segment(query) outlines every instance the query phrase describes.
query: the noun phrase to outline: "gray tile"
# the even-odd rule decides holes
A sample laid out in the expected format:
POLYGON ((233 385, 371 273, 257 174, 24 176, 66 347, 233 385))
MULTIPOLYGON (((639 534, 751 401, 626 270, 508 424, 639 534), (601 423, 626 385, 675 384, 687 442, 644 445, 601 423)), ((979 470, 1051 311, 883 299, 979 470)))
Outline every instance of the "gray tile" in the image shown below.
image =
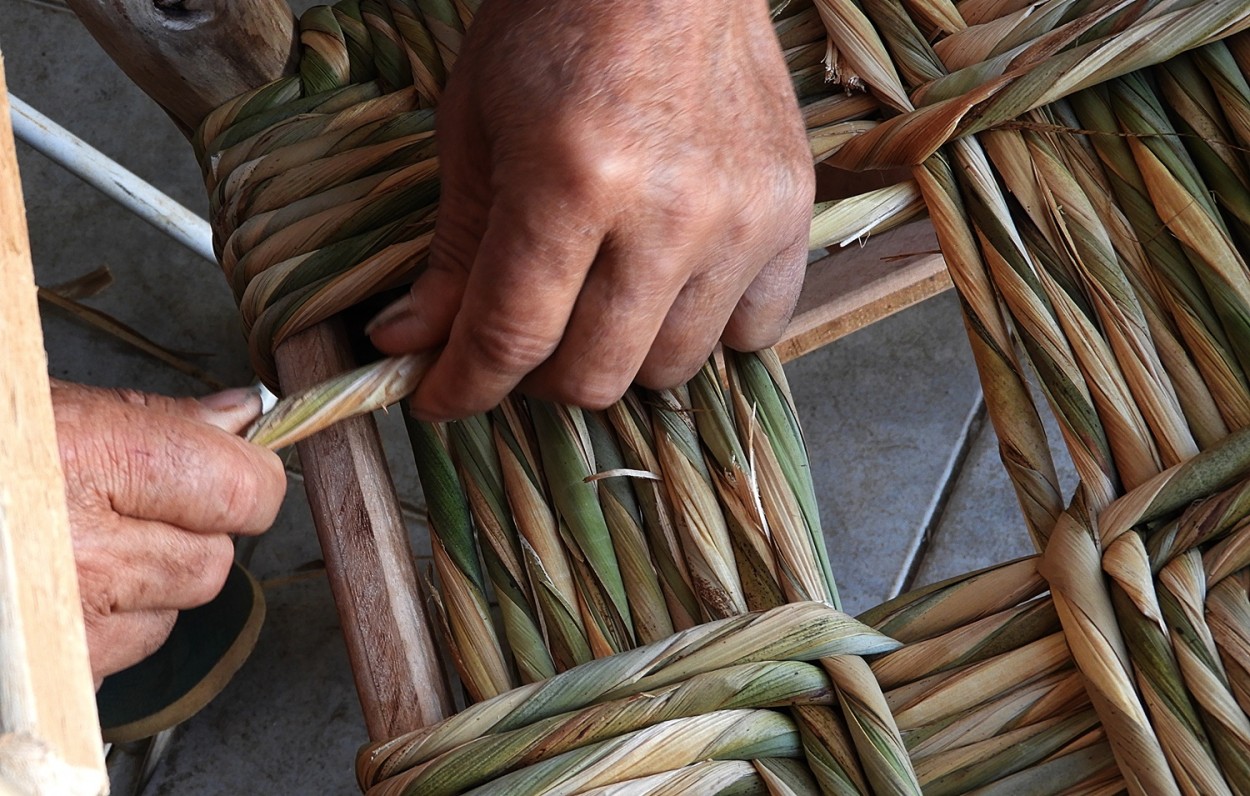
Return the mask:
MULTIPOLYGON (((988 420, 979 430, 940 520, 916 571, 915 585, 919 586, 935 582, 1034 553, 1014 491, 999 457, 997 437, 988 420)), ((1042 408, 1043 419, 1060 483, 1065 495, 1071 495, 1077 480, 1076 473, 1062 443, 1057 424, 1048 409, 1042 408)))
POLYGON ((935 582, 1033 553, 1018 504, 998 454, 996 435, 988 423, 980 429, 950 497, 949 502, 917 569, 915 579, 916 586, 935 582))
POLYGON ((947 293, 888 318, 790 364, 787 368, 807 439, 832 565, 847 610, 856 613, 887 600, 900 572, 908 567, 935 493, 947 475, 948 462, 978 393, 976 377, 954 296, 947 293))
POLYGON ((146 792, 158 796, 216 796, 220 794, 276 794, 293 793, 346 794, 358 792, 352 772, 356 751, 367 739, 350 674, 349 665, 327 582, 320 573, 269 583, 266 592, 268 615, 255 652, 218 699, 182 725, 146 792))

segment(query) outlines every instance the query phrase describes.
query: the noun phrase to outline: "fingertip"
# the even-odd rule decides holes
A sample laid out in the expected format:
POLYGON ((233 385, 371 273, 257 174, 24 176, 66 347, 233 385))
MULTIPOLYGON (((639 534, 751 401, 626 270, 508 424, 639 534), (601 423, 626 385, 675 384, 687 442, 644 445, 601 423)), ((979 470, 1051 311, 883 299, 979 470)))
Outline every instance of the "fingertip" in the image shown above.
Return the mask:
POLYGON ((365 332, 380 351, 391 355, 414 352, 439 346, 446 341, 462 301, 466 282, 461 272, 438 268, 431 268, 422 273, 413 284, 409 293, 386 307, 366 325, 365 332))
POLYGON ((663 390, 672 389, 682 385, 692 379, 706 361, 706 357, 689 357, 678 360, 661 360, 645 362, 634 381, 650 390, 663 390))
POLYGON ((782 317, 762 318, 749 313, 735 313, 722 336, 722 342, 725 347, 742 352, 752 352, 769 348, 781 340, 788 326, 789 312, 782 317))
POLYGON ((263 533, 273 525, 286 497, 287 487, 286 470, 282 460, 276 453, 233 434, 220 437, 200 434, 199 443, 203 452, 198 464, 200 489, 181 495, 186 504, 169 516, 154 517, 200 533, 217 533, 253 536, 263 533))
POLYGON ((799 299, 805 275, 807 258, 806 239, 791 245, 771 260, 760 272, 748 287, 730 316, 721 337, 725 345, 738 351, 755 351, 770 347, 781 339, 789 325, 799 299))
POLYGON ((238 533, 245 535, 258 535, 265 532, 274 524, 285 500, 287 484, 285 467, 280 457, 270 450, 248 443, 243 443, 248 445, 255 461, 260 465, 257 469, 253 491, 254 508, 246 514, 250 517, 241 524, 238 533))
POLYGON ((365 332, 375 347, 387 354, 397 354, 417 349, 418 342, 428 336, 425 327, 415 309, 411 295, 407 295, 385 308, 366 325, 365 332))
POLYGON ((224 587, 234 564, 234 545, 229 536, 222 534, 208 537, 209 544, 206 548, 206 555, 203 569, 194 588, 188 589, 184 596, 187 604, 181 608, 184 610, 204 605, 216 598, 224 587))
POLYGON ((412 295, 409 293, 391 303, 373 317, 366 325, 364 329, 365 334, 371 336, 380 331, 385 332, 396 324, 401 323, 413 315, 414 310, 412 295))
POLYGON ((172 631, 178 615, 176 610, 148 610, 112 615, 93 623, 89 621, 87 629, 88 645, 93 678, 97 691, 105 677, 133 666, 153 654, 165 643, 172 631))
POLYGON ((673 304, 636 377, 638 383, 650 389, 670 389, 684 383, 694 376, 712 353, 723 333, 736 293, 724 293, 711 287, 706 283, 686 285, 673 304))
POLYGON ((613 405, 625 394, 633 380, 633 371, 606 372, 596 377, 591 377, 565 373, 541 378, 527 378, 522 380, 519 390, 528 396, 549 402, 576 406, 586 410, 601 411, 613 405))
POLYGON ((238 434, 261 414, 262 404, 259 385, 252 386, 229 389, 199 398, 197 403, 200 409, 199 416, 205 422, 232 434, 238 434))

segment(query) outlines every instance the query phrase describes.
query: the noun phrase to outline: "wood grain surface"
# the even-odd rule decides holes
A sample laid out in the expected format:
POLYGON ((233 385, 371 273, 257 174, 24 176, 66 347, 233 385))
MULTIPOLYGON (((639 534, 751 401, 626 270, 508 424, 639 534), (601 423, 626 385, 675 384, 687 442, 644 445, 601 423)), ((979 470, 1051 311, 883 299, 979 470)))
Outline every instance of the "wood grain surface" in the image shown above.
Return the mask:
POLYGON ((809 265, 802 292, 789 328, 776 349, 783 361, 791 360, 824 346, 850 333, 948 289, 952 286, 930 222, 924 218, 869 239, 864 245, 840 249, 809 265))
MULTIPOLYGON (((43 340, 7 94, 0 59, 0 338, 6 341, 0 349, 0 735, 42 742, 59 761, 93 774, 78 793, 98 793, 108 789, 65 499, 65 486, 58 453, 43 340)), ((27 754, 6 743, 0 750, 0 791, 6 791, 5 781, 32 761, 13 759, 27 754)))

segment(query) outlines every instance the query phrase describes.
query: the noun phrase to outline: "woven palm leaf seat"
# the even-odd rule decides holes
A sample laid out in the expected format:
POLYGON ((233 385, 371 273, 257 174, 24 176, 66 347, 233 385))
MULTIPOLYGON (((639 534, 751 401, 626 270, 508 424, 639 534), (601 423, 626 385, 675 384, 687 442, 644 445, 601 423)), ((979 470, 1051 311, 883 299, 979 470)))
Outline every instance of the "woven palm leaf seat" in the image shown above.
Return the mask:
MULTIPOLYGON (((814 208, 813 246, 876 235, 927 211, 958 293, 991 418, 1036 556, 907 593, 854 619, 841 613, 833 575, 854 561, 828 561, 798 424, 779 362, 769 353, 728 355, 680 390, 635 390, 604 413, 513 397, 491 414, 442 426, 408 423, 433 533, 432 631, 449 661, 449 687, 467 703, 447 720, 363 748, 356 765, 367 794, 681 793, 1172 794, 1250 793, 1250 274, 1250 38, 1250 3, 1227 0, 962 0, 797 0, 775 4, 775 23, 809 127, 814 158, 846 170, 911 169, 899 185, 814 208), (1081 481, 1073 495, 1061 494, 1039 413, 1054 414, 1081 481)), ((348 0, 303 14, 299 73, 240 96, 209 115, 195 135, 224 273, 238 300, 258 374, 274 383, 273 349, 300 330, 412 281, 430 242, 439 197, 435 107, 477 3, 472 0, 348 0)))

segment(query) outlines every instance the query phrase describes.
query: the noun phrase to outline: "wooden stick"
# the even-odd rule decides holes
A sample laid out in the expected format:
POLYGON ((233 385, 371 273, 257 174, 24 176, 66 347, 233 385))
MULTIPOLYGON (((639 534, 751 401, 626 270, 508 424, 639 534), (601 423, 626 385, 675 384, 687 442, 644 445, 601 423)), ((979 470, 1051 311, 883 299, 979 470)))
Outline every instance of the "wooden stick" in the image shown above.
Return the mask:
MULTIPOLYGON (((450 710, 450 703, 417 588, 417 579, 404 522, 372 416, 343 421, 297 445, 313 515, 352 662, 352 667, 370 738, 386 739, 439 720, 450 710)), ((336 324, 322 324, 279 346, 277 361, 282 385, 309 386, 355 366, 340 341, 346 336, 336 324)))
POLYGON ((131 80, 167 111, 186 133, 194 129, 207 113, 240 93, 264 84, 294 70, 297 55, 294 16, 284 0, 66 0, 68 4, 95 39, 131 80))
POLYGON ((57 447, 44 348, 6 89, 0 60, 0 338, 7 342, 0 350, 0 556, 0 793, 20 788, 19 792, 104 793, 107 783, 66 505, 64 481, 57 447), (47 777, 71 776, 53 785, 47 777))
POLYGON ((950 288, 952 284, 929 220, 922 219, 870 239, 863 247, 843 248, 810 265, 793 319, 777 348, 781 360, 789 361, 950 288))
MULTIPOLYGON (((372 418, 361 418, 320 434, 300 445, 307 491, 328 568, 370 737, 380 741, 441 719, 451 707, 413 569, 408 536, 372 418)), ((293 66, 294 23, 285 0, 69 0, 72 7, 96 39, 138 85, 173 115, 184 130, 192 130, 209 111, 236 95, 280 77, 293 66)), ((274 352, 284 393, 296 392, 353 365, 345 333, 339 326, 323 325, 291 337, 274 352)))

